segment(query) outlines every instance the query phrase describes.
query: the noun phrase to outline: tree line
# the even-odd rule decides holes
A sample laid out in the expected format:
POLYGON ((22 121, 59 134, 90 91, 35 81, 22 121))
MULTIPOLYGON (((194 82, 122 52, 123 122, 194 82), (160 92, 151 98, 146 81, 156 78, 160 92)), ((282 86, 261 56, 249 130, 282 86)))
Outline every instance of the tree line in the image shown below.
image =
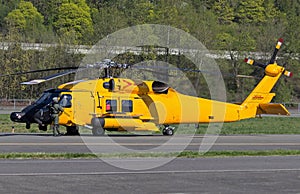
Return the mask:
MULTIPOLYGON (((285 44, 280 53, 278 62, 285 65, 287 69, 293 71, 295 76, 291 79, 282 78, 276 88, 276 101, 298 101, 300 88, 298 83, 299 75, 299 59, 297 55, 300 51, 300 42, 299 38, 300 30, 300 1, 296 0, 291 1, 277 0, 183 0, 65 0, 1 0, 0 9, 0 41, 14 43, 6 50, 0 50, 0 65, 3 74, 62 66, 78 66, 84 55, 66 52, 64 45, 92 45, 111 33, 126 27, 142 24, 159 24, 168 25, 183 30, 198 39, 210 50, 222 50, 230 52, 231 59, 218 59, 217 61, 223 73, 227 89, 228 101, 241 101, 256 84, 257 80, 240 78, 236 75, 242 74, 263 75, 263 70, 250 67, 244 64, 235 51, 254 52, 260 52, 269 56, 277 39, 282 36, 285 40, 285 44), (60 46, 42 52, 26 50, 22 50, 20 46, 21 42, 32 43, 55 43, 60 46)), ((45 88, 54 87, 72 77, 61 78, 53 82, 29 87, 18 84, 29 79, 48 75, 52 72, 35 74, 28 74, 6 77, 0 77, 0 98, 36 98, 45 88)), ((117 60, 136 62, 142 60, 153 59, 153 53, 146 53, 142 56, 120 55, 117 60)), ((184 57, 172 56, 167 56, 169 62, 173 62, 182 67, 191 65, 184 57)), ((196 85, 205 85, 205 80, 201 79, 196 85)), ((190 74, 190 79, 194 80, 198 75, 190 74)), ((204 98, 209 95, 207 91, 202 93, 204 98)), ((156 59, 167 57, 156 55, 156 59)), ((206 89, 196 86, 201 91, 206 89)))

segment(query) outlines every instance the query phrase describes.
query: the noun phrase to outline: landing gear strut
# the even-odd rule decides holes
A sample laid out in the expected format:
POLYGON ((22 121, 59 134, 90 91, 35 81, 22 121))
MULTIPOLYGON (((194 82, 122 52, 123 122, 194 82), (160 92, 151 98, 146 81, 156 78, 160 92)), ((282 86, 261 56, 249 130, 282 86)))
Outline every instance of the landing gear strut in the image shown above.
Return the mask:
POLYGON ((78 126, 68 126, 66 127, 67 133, 64 135, 72 136, 76 136, 81 134, 79 134, 79 130, 78 126))
POLYGON ((47 125, 41 124, 38 125, 39 130, 46 131, 47 131, 47 125))
POLYGON ((168 125, 165 125, 165 126, 162 132, 164 136, 165 135, 171 136, 174 135, 174 129, 176 128, 168 125))

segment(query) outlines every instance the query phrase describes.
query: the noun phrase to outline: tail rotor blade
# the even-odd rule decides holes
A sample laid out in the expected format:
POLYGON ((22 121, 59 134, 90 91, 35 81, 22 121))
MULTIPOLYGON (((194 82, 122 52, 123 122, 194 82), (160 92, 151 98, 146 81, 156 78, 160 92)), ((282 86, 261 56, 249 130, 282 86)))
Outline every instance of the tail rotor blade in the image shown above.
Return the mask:
POLYGON ((293 75, 293 73, 289 71, 285 70, 283 74, 288 77, 292 77, 293 75))
POLYGON ((273 64, 275 62, 277 54, 280 48, 283 43, 283 39, 281 38, 280 38, 277 43, 275 47, 275 49, 271 58, 269 62, 269 64, 273 64))
POLYGON ((245 62, 250 65, 257 66, 263 68, 267 67, 266 66, 265 64, 259 63, 252 59, 246 58, 245 57, 244 62, 245 62))

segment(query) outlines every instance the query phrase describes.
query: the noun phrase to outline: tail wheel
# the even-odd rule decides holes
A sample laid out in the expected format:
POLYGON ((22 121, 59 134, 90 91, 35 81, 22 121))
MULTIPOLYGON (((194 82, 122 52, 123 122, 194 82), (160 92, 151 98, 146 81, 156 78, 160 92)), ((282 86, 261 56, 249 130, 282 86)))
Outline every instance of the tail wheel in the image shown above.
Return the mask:
POLYGON ((104 125, 104 118, 93 118, 91 124, 92 122, 92 134, 95 136, 103 136, 105 133, 105 131, 103 127, 104 125))
POLYGON ((164 134, 162 135, 166 135, 170 136, 174 135, 174 127, 169 126, 165 126, 165 127, 162 132, 164 134))

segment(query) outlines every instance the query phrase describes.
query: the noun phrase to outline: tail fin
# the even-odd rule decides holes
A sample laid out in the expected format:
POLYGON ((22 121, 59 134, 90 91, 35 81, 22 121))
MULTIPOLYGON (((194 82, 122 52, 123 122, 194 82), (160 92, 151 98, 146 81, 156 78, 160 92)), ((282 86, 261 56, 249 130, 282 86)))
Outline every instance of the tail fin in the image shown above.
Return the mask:
POLYGON ((270 104, 271 101, 275 95, 275 93, 270 93, 270 92, 279 79, 282 74, 282 72, 277 75, 277 76, 273 77, 268 75, 265 75, 263 79, 260 82, 250 94, 244 101, 242 104, 243 107, 256 108, 256 110, 249 114, 253 114, 247 116, 254 117, 257 115, 266 114, 289 115, 291 115, 290 114, 286 108, 281 104, 270 104))
POLYGON ((275 85, 281 76, 283 74, 291 78, 292 72, 286 71, 284 67, 278 65, 275 60, 278 51, 283 41, 282 39, 279 39, 272 57, 268 64, 262 64, 255 61, 251 59, 244 59, 248 64, 264 68, 265 70, 265 75, 263 78, 242 104, 243 107, 252 107, 252 108, 256 107, 256 111, 255 111, 250 114, 255 114, 254 116, 258 114, 280 114, 289 115, 289 113, 283 105, 275 105, 269 104, 275 95, 275 93, 270 93, 272 89, 275 85))
POLYGON ((263 104, 271 102, 272 98, 275 96, 275 93, 270 93, 270 92, 275 85, 279 79, 281 75, 281 73, 278 74, 278 75, 274 77, 266 75, 263 78, 259 83, 244 101, 242 104, 243 105, 249 104, 250 103, 254 103, 263 104))

